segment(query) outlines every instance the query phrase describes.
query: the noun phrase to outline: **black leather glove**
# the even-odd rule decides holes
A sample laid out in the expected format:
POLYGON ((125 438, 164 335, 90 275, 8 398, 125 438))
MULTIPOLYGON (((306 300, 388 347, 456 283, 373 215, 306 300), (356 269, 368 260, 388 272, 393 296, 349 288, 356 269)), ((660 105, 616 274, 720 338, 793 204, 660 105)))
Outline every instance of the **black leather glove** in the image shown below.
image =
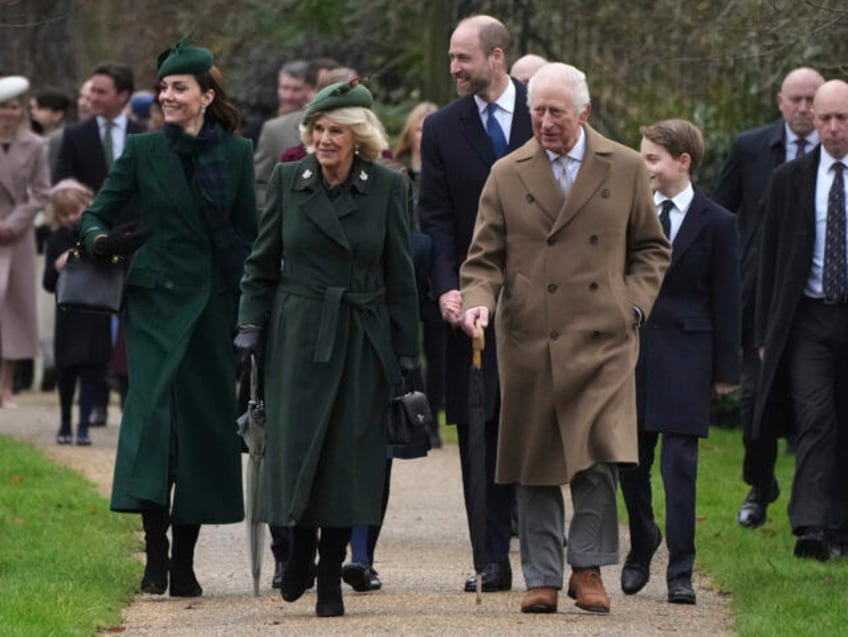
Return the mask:
POLYGON ((403 380, 405 392, 420 391, 424 392, 424 383, 419 360, 417 357, 402 356, 397 359, 399 364, 403 380))
POLYGON ((241 359, 244 360, 249 360, 251 354, 259 358, 263 352, 263 327, 256 325, 247 324, 238 326, 238 332, 234 339, 233 344, 241 359))
POLYGON ((111 257, 118 256, 123 257, 133 254, 147 240, 148 234, 146 229, 140 221, 136 220, 116 226, 107 234, 98 236, 93 242, 93 251, 96 256, 111 257))

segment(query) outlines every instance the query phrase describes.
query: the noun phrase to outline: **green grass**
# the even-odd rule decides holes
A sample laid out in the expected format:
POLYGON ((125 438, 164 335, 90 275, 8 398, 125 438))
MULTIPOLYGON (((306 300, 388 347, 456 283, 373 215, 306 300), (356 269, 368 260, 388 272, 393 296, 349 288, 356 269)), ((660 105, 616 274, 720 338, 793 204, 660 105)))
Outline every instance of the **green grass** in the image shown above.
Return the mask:
POLYGON ((136 534, 139 524, 138 517, 112 514, 106 500, 76 472, 53 464, 38 450, 0 435, 0 627, 3 637, 89 636, 104 628, 121 624, 121 610, 131 599, 141 575, 142 565, 135 555, 142 545, 136 534))
MULTIPOLYGON (((763 527, 755 530, 741 528, 735 522, 736 512, 749 489, 741 480, 743 447, 740 432, 712 428, 709 439, 701 441, 697 505, 696 568, 709 576, 718 591, 732 595, 731 606, 734 616, 734 629, 739 637, 799 637, 803 635, 842 635, 848 625, 848 560, 832 560, 825 563, 793 557, 794 537, 791 532, 786 511, 794 468, 794 457, 780 451, 777 472, 782 491, 780 499, 769 507, 769 519, 763 527)), ((664 497, 658 466, 653 471, 655 511, 661 526, 664 519, 664 497)), ((623 507, 621 521, 627 521, 623 507)))

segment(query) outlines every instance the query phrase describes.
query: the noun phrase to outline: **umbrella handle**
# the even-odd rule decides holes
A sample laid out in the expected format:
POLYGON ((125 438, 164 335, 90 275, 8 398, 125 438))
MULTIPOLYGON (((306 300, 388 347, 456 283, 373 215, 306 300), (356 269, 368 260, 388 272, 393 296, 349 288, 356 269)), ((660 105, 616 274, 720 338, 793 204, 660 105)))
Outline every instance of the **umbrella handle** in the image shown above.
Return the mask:
POLYGON ((478 335, 472 339, 472 364, 475 369, 480 369, 482 365, 481 354, 485 347, 485 336, 484 329, 481 327, 479 317, 475 322, 475 328, 477 331, 478 335))

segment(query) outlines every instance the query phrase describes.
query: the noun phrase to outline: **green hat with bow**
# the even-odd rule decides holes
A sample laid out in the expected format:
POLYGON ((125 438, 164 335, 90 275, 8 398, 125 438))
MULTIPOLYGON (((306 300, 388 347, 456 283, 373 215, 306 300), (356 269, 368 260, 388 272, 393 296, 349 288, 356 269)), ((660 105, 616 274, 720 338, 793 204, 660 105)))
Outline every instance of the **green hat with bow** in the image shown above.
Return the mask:
POLYGON ((182 37, 174 47, 165 51, 159 55, 157 62, 159 80, 166 76, 174 74, 198 74, 208 71, 214 63, 214 56, 209 49, 193 46, 191 37, 182 37))
POLYGON ((359 83, 359 77, 347 82, 340 82, 329 85, 317 93, 306 107, 303 121, 308 121, 320 113, 346 107, 358 107, 370 108, 373 103, 373 97, 370 91, 363 85, 359 83))

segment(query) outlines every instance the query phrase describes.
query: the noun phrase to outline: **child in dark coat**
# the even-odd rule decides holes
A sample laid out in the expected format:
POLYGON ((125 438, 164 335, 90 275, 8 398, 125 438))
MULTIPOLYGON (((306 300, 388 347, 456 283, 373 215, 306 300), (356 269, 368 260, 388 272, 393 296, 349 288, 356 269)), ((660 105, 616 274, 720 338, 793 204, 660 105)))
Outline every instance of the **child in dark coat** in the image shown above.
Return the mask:
MULTIPOLYGON (((54 345, 61 418, 57 444, 73 443, 71 424, 73 400, 78 378, 80 387, 79 396, 79 423, 77 427, 76 444, 86 446, 91 444, 88 429, 92 405, 92 391, 98 379, 103 377, 111 354, 111 316, 104 314, 87 313, 75 310, 56 310, 54 345)), ((59 275, 78 240, 78 222, 83 211, 91 205, 93 194, 90 189, 74 179, 64 179, 51 188, 47 214, 48 221, 54 229, 46 242, 45 253, 46 262, 43 279, 43 289, 54 294, 59 275)))

